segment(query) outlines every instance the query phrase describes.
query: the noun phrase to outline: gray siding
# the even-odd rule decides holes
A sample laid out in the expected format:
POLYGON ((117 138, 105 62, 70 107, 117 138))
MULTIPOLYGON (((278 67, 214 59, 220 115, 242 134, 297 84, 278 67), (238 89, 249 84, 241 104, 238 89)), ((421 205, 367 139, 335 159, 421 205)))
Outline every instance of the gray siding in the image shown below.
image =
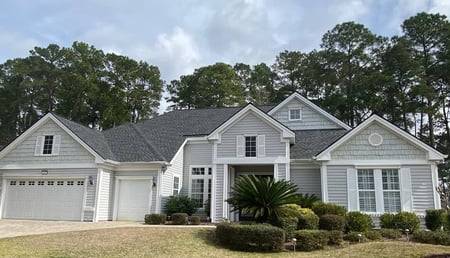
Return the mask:
POLYGON ((184 151, 182 149, 173 159, 171 166, 169 166, 162 176, 161 207, 163 208, 168 198, 168 197, 173 195, 173 189, 174 177, 175 175, 179 177, 180 179, 179 183, 182 185, 183 179, 183 162, 184 154, 183 156, 184 151))
POLYGON ((216 182, 212 182, 214 183, 216 187, 215 191, 216 201, 214 205, 212 205, 212 209, 215 209, 215 218, 213 218, 214 223, 215 222, 222 222, 223 216, 223 205, 224 201, 225 201, 223 197, 224 185, 224 168, 223 164, 219 164, 217 165, 216 178, 216 182))
POLYGON ((306 194, 313 194, 321 200, 321 179, 320 168, 307 168, 295 167, 291 167, 291 181, 298 185, 299 189, 299 193, 306 194))
POLYGON ((52 121, 49 121, 38 129, 22 142, 13 150, 0 160, 0 166, 11 164, 27 164, 34 163, 32 164, 53 163, 94 163, 94 157, 68 134, 52 121), (61 138, 59 155, 51 156, 35 156, 35 150, 37 137, 45 134, 61 135, 61 138))
POLYGON ((333 160, 393 160, 391 159, 400 160, 408 160, 425 159, 425 152, 417 148, 389 131, 377 123, 376 123, 356 134, 350 139, 334 151, 331 154, 333 160), (373 133, 379 133, 383 138, 383 143, 379 146, 371 146, 368 141, 368 137, 373 133))
POLYGON ((281 180, 286 180, 286 164, 278 164, 278 179, 281 180))
POLYGON ((236 137, 239 135, 248 134, 252 134, 265 135, 265 157, 271 157, 286 156, 286 143, 281 142, 281 132, 278 131, 252 113, 249 113, 239 121, 226 130, 221 136, 221 143, 218 144, 217 155, 219 158, 226 157, 236 157, 236 137))
POLYGON ((341 128, 341 127, 326 117, 303 103, 295 98, 289 102, 274 113, 272 116, 279 121, 284 124, 288 127, 293 130, 300 130, 323 129, 328 129, 341 128), (302 112, 302 119, 294 121, 289 121, 289 108, 301 108, 302 112))
POLYGON ((413 204, 413 211, 423 213, 428 209, 434 209, 434 195, 435 193, 433 187, 431 167, 426 165, 417 165, 415 166, 404 166, 410 168, 411 174, 411 181, 413 204))
POLYGON ((101 220, 112 220, 113 202, 113 186, 114 182, 113 177, 113 172, 109 170, 104 169, 102 175, 101 183, 99 194, 98 215, 98 219, 101 220))
POLYGON ((188 181, 190 177, 189 175, 190 171, 190 165, 199 165, 212 166, 212 161, 213 145, 208 143, 187 143, 184 148, 184 152, 183 173, 182 188, 180 194, 184 195, 188 195, 189 182, 188 181))
POLYGON ((349 167, 343 166, 328 166, 327 168, 328 198, 328 202, 337 204, 348 208, 347 178, 347 168, 349 167))

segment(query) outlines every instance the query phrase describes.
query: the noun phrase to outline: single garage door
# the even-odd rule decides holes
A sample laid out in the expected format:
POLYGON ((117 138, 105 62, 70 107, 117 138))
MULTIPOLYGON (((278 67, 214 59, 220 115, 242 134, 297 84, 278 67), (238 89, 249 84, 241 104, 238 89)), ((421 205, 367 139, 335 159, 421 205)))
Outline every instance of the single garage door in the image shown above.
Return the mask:
POLYGON ((7 180, 7 186, 5 199, 4 218, 25 219, 60 220, 72 220, 81 221, 85 184, 84 179, 71 179, 39 180, 30 179, 24 180, 20 179, 18 180, 7 180))
POLYGON ((149 213, 150 202, 151 184, 151 180, 119 180, 119 187, 118 206, 117 219, 120 220, 143 221, 145 214, 149 213))

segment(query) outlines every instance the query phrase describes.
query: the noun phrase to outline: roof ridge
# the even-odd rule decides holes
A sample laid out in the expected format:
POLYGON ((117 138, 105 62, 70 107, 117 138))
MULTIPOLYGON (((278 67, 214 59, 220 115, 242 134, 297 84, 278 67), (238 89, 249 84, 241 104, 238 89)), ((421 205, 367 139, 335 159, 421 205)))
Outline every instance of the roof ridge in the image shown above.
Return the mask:
POLYGON ((137 126, 135 123, 130 123, 131 126, 143 140, 152 151, 157 155, 159 159, 163 161, 167 161, 161 153, 157 150, 153 146, 146 138, 141 131, 137 126))

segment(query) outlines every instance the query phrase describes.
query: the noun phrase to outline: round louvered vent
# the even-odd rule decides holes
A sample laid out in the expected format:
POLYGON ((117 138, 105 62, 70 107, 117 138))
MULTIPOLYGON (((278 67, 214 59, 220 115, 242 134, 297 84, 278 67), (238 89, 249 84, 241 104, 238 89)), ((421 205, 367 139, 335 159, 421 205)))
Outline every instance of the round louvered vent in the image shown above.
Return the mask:
POLYGON ((382 144, 383 142, 383 137, 379 134, 377 133, 373 133, 368 137, 368 141, 370 145, 374 146, 378 146, 382 144))

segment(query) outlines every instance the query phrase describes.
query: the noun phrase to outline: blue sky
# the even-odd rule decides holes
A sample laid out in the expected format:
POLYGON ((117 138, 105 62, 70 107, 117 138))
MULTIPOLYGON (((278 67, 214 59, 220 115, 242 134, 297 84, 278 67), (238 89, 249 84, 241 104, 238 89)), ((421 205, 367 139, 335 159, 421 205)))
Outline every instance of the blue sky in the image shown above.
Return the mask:
POLYGON ((374 33, 385 36, 390 36, 401 33, 401 23, 406 19, 422 11, 450 15, 450 0, 280 0, 276 1, 252 0, 168 0, 164 1, 136 0, 1 0, 0 5, 0 62, 17 57, 25 57, 34 46, 46 47, 49 43, 55 43, 61 46, 70 46, 73 41, 83 41, 105 51, 125 55, 137 60, 144 60, 160 68, 163 79, 167 81, 178 79, 180 75, 191 73, 196 68, 217 62, 254 64, 265 62, 270 65, 274 62, 276 55, 285 50, 298 50, 306 52, 320 47, 321 38, 325 32, 342 22, 353 21, 363 24, 374 33))

